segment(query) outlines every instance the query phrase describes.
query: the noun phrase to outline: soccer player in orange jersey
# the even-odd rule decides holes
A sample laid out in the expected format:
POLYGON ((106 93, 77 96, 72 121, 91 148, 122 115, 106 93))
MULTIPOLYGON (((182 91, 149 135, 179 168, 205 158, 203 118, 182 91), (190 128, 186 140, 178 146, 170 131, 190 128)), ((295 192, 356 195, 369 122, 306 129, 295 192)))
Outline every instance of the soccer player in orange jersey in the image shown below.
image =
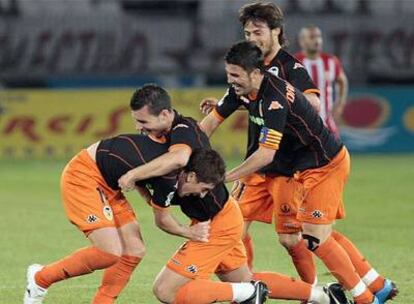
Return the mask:
POLYGON ((314 82, 320 90, 320 110, 319 114, 325 123, 329 130, 339 137, 339 130, 334 121, 341 116, 347 98, 348 88, 348 81, 339 59, 334 55, 322 52, 322 31, 316 26, 308 26, 301 29, 299 35, 299 43, 302 51, 294 56, 300 60, 311 76, 314 82))

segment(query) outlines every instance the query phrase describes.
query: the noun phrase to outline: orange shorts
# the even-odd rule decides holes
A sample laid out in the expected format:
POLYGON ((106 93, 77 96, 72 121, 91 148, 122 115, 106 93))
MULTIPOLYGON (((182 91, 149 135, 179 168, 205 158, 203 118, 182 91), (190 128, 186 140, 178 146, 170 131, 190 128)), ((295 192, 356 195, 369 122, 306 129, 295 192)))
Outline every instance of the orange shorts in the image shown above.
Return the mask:
POLYGON ((61 192, 64 208, 68 219, 82 231, 87 235, 94 230, 106 227, 120 227, 136 219, 135 213, 129 203, 123 195, 121 191, 116 191, 110 188, 104 180, 96 164, 86 150, 81 150, 66 166, 62 174, 61 181, 61 192))
POLYGON ((343 192, 350 170, 350 157, 347 150, 344 146, 331 162, 324 166, 319 168, 311 169, 295 174, 295 179, 300 183, 296 190, 295 196, 300 206, 298 210, 298 219, 304 222, 315 224, 331 224, 337 219, 341 219, 345 217, 345 210, 343 202, 343 192))
POLYGON ((243 230, 243 219, 239 207, 231 197, 224 207, 211 221, 209 242, 205 243, 192 241, 188 241, 184 243, 167 263, 167 267, 177 273, 188 278, 195 279, 208 279, 213 273, 225 273, 237 269, 247 263, 245 249, 241 239, 243 230))
POLYGON ((243 216, 246 221, 258 221, 271 224, 274 217, 275 223, 275 230, 279 233, 293 233, 301 231, 301 224, 297 219, 297 205, 294 199, 295 187, 297 183, 293 178, 282 176, 272 177, 253 174, 248 177, 243 179, 244 188, 238 200, 243 216))

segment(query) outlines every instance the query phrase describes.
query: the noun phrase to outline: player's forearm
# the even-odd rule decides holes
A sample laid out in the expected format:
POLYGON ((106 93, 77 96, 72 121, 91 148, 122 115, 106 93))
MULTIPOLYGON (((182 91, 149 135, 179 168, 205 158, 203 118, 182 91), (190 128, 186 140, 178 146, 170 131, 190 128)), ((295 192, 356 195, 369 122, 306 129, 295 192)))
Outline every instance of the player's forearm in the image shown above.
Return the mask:
POLYGON ((153 177, 162 176, 168 174, 173 171, 181 168, 185 166, 189 159, 189 155, 185 152, 181 153, 180 149, 175 151, 168 152, 162 155, 146 164, 133 169, 128 172, 128 174, 131 174, 132 179, 136 181, 148 179, 153 177))
POLYGON ((213 116, 215 115, 211 113, 205 117, 200 123, 200 127, 205 133, 208 137, 212 137, 211 136, 215 131, 221 123, 221 121, 220 121, 213 116))
POLYGON ((155 210, 155 222, 158 228, 169 234, 178 236, 190 239, 191 237, 191 232, 189 226, 183 225, 176 220, 171 214, 169 211, 163 211, 155 210))
POLYGON ((260 148, 244 161, 241 165, 226 173, 226 177, 225 182, 232 182, 240 179, 254 173, 258 171, 262 168, 271 163, 273 159, 276 152, 275 150, 267 149, 269 148, 259 147, 260 148))

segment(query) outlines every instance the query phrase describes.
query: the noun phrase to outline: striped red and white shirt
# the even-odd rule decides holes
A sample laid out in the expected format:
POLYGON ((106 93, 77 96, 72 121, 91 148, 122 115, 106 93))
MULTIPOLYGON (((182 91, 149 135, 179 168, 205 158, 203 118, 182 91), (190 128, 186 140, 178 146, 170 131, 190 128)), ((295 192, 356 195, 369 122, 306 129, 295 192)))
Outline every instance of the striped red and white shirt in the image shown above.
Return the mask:
POLYGON ((340 61, 336 56, 325 53, 321 53, 318 59, 308 59, 303 52, 295 54, 295 56, 304 66, 310 75, 313 81, 320 90, 320 96, 321 106, 320 115, 328 128, 334 133, 338 135, 338 130, 333 118, 333 109, 335 94, 335 83, 342 70, 342 66, 340 61))

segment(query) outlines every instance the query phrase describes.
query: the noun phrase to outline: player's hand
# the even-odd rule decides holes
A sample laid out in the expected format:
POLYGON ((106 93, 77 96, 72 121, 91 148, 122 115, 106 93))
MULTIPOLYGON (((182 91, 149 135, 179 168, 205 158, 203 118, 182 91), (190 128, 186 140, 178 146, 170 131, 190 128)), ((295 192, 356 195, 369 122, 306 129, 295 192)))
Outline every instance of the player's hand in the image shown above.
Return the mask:
POLYGON ((134 189, 135 189, 135 182, 136 180, 132 171, 131 169, 130 171, 129 171, 119 178, 118 182, 118 186, 120 187, 122 191, 130 191, 134 189))
POLYGON ((205 115, 208 115, 214 108, 217 104, 218 103, 218 99, 212 97, 208 97, 208 98, 203 99, 200 104, 200 108, 201 112, 205 115))
POLYGON ((245 189, 245 184, 239 180, 234 182, 231 192, 231 196, 237 201, 239 200, 245 189))
POLYGON ((200 222, 189 227, 190 231, 190 240, 196 241, 199 242, 208 242, 209 237, 210 225, 210 220, 204 222, 200 222))

